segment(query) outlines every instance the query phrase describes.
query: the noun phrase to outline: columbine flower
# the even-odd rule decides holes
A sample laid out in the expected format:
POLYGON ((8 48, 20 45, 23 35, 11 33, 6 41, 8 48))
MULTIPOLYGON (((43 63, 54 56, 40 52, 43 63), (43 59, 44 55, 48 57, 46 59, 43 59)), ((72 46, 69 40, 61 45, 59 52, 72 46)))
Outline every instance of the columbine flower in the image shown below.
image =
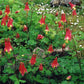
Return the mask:
POLYGON ((66 17, 64 11, 62 9, 61 20, 62 22, 66 22, 66 17))
POLYGON ((57 68, 59 65, 57 61, 57 57, 56 57, 51 64, 52 68, 56 68, 55 67, 57 68))
POLYGON ((28 2, 26 2, 25 9, 23 10, 27 11, 31 10, 29 8, 28 2))
POLYGON ((43 14, 42 17, 40 21, 38 22, 42 25, 43 24, 45 24, 45 20, 46 16, 45 15, 43 19, 43 14))
POLYGON ((5 15, 5 19, 7 22, 8 18, 8 15, 5 15))
POLYGON ((47 23, 46 25, 46 29, 45 27, 46 35, 49 30, 47 23))
POLYGON ((62 46, 62 48, 63 50, 66 46, 65 42, 62 46))
POLYGON ((71 78, 71 76, 69 76, 65 79, 68 80, 72 79, 71 78))
POLYGON ((48 52, 52 53, 54 51, 52 45, 49 45, 49 47, 48 52))
POLYGON ((2 11, 0 9, 0 15, 2 15, 2 11))
POLYGON ((27 31, 27 27, 28 26, 24 25, 23 31, 27 31))
POLYGON ((72 12, 72 15, 75 16, 77 15, 75 7, 72 12))
POLYGON ((4 16, 1 21, 1 25, 4 25, 2 26, 6 25, 6 20, 4 16))
POLYGON ((63 26, 60 21, 58 22, 59 28, 63 28, 63 26))
POLYGON ((10 12, 9 4, 8 6, 7 4, 5 11, 6 14, 8 15, 10 12))
POLYGON ((26 71, 27 73, 27 69, 25 67, 23 62, 20 62, 19 68, 19 72, 20 72, 23 77, 26 71))
POLYGON ((34 65, 36 62, 36 54, 33 54, 32 58, 30 60, 31 65, 34 65))
POLYGON ((20 37, 18 32, 16 35, 16 38, 19 38, 20 37))
POLYGON ((71 5, 71 10, 73 7, 74 9, 76 5, 75 5, 70 2, 69 3, 70 7, 71 5))
POLYGON ((37 38, 38 40, 39 38, 39 40, 44 38, 44 36, 40 34, 39 34, 37 38))
POLYGON ((14 49, 12 47, 11 45, 9 37, 8 39, 5 39, 5 46, 4 50, 5 52, 9 52, 14 49))
POLYGON ((13 22, 13 19, 11 18, 9 18, 7 25, 7 27, 13 27, 13 23, 12 25, 13 22))
POLYGON ((68 44, 68 39, 70 42, 71 38, 71 30, 67 28, 66 29, 65 41, 66 39, 68 44))
POLYGON ((20 12, 21 11, 17 11, 15 12, 16 14, 20 12))
POLYGON ((44 65, 40 64, 39 69, 41 72, 43 70, 43 66, 44 65))
POLYGON ((58 12, 56 12, 55 16, 58 16, 58 12))

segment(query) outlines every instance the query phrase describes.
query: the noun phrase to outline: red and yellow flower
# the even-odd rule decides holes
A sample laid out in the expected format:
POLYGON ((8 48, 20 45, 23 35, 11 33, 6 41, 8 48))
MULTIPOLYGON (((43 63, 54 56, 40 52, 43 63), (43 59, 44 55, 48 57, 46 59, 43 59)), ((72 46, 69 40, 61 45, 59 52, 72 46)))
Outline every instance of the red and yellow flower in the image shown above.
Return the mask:
POLYGON ((7 5, 5 10, 5 14, 7 14, 7 16, 10 12, 10 10, 9 5, 7 5))
POLYGON ((8 39, 5 39, 5 46, 4 50, 5 52, 9 52, 13 50, 13 49, 11 45, 9 37, 8 39))
POLYGON ((70 42, 71 38, 71 30, 67 28, 66 29, 66 33, 65 38, 67 44, 69 39, 70 42))
POLYGON ((30 10, 29 7, 28 2, 26 2, 25 7, 26 8, 23 10, 28 11, 30 10))
POLYGON ((46 17, 45 15, 43 19, 43 14, 42 17, 40 21, 38 22, 42 25, 46 23, 45 22, 46 17))
POLYGON ((44 65, 40 64, 39 69, 41 72, 43 70, 43 66, 44 65))
POLYGON ((9 18, 7 25, 7 27, 13 27, 13 23, 12 25, 13 22, 13 19, 11 18, 9 18))
POLYGON ((64 11, 62 9, 61 20, 62 22, 66 22, 66 17, 64 11))
POLYGON ((23 77, 26 71, 27 73, 27 69, 25 67, 23 62, 20 62, 19 68, 19 72, 20 72, 23 77))
POLYGON ((48 52, 51 53, 54 51, 52 45, 49 45, 48 52))
POLYGON ((5 26, 6 24, 6 20, 4 16, 1 21, 1 25, 5 26))
POLYGON ((56 57, 51 64, 52 68, 56 68, 55 67, 57 68, 59 65, 57 59, 57 57, 56 57))
POLYGON ((27 26, 25 24, 23 30, 24 32, 27 31, 27 26))
POLYGON ((44 38, 44 36, 40 34, 37 36, 37 40, 38 39, 40 40, 44 38))
POLYGON ((32 58, 31 58, 29 63, 32 65, 34 65, 36 62, 36 54, 33 54, 32 58))

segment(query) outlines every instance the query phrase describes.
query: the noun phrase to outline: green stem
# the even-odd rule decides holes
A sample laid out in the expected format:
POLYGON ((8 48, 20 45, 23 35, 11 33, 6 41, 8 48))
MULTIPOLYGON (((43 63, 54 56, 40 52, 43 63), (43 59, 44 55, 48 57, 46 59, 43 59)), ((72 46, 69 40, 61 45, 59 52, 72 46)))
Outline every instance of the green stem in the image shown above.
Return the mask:
MULTIPOLYGON (((74 45, 74 51, 76 51, 76 56, 78 61, 81 74, 82 77, 82 71, 81 64, 81 60, 77 54, 77 50, 76 45, 74 45)), ((73 38, 73 44, 75 44, 75 42, 73 38)))

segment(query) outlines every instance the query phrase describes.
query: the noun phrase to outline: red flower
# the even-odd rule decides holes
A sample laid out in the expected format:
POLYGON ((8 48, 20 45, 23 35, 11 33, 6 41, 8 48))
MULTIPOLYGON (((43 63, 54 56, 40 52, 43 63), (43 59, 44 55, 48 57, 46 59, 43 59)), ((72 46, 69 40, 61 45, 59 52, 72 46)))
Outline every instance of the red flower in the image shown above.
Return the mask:
POLYGON ((45 15, 43 19, 43 14, 42 17, 40 21, 38 22, 41 24, 45 24, 45 20, 46 16, 45 15))
POLYGON ((20 37, 18 32, 16 35, 16 38, 19 38, 20 37))
POLYGON ((23 10, 27 11, 31 10, 29 8, 28 2, 26 2, 25 9, 23 10))
POLYGON ((57 57, 56 57, 51 64, 52 68, 56 68, 55 67, 57 68, 59 65, 57 61, 57 57))
POLYGON ((8 15, 5 15, 5 19, 7 22, 8 18, 8 15))
POLYGON ((27 26, 25 24, 24 27, 23 31, 27 31, 27 26))
POLYGON ((21 11, 17 11, 15 12, 16 14, 20 12, 21 11))
POLYGON ((12 47, 11 45, 9 37, 8 39, 5 39, 5 46, 4 50, 5 52, 9 52, 14 49, 12 47))
POLYGON ((54 51, 52 45, 49 45, 49 47, 48 52, 52 53, 54 51))
POLYGON ((31 65, 34 65, 36 61, 36 54, 33 54, 32 58, 30 60, 31 65))
POLYGON ((2 15, 2 11, 0 9, 0 15, 2 15))
POLYGON ((39 69, 41 72, 43 69, 43 68, 42 64, 40 64, 39 69))
POLYGON ((66 22, 66 17, 64 12, 62 11, 61 17, 61 21, 66 22))
POLYGON ((70 2, 69 1, 69 5, 71 6, 71 9, 75 7, 77 5, 75 5, 70 2))
POLYGON ((71 78, 71 76, 69 76, 65 79, 68 80, 72 79, 71 78))
POLYGON ((58 16, 58 12, 56 12, 55 16, 58 16))
POLYGON ((41 40, 40 39, 44 38, 44 36, 40 34, 39 34, 37 38, 37 39, 41 40))
POLYGON ((1 21, 1 25, 6 25, 6 20, 4 16, 1 21))
POLYGON ((28 71, 27 70, 25 67, 23 62, 20 62, 19 68, 19 72, 20 72, 23 77, 24 75, 24 73, 28 71))
POLYGON ((62 46, 62 49, 65 49, 66 45, 65 42, 62 46))
POLYGON ((66 27, 66 32, 65 39, 67 40, 71 40, 71 30, 67 28, 66 27))
POLYGON ((60 21, 58 22, 59 28, 63 28, 63 26, 60 21))
POLYGON ((6 14, 9 14, 10 12, 9 4, 8 6, 7 4, 5 11, 6 14))
POLYGON ((12 25, 13 22, 13 19, 11 18, 9 18, 7 25, 7 27, 13 27, 13 23, 12 25))
POLYGON ((46 23, 46 26, 45 31, 49 31, 48 25, 46 23))
POLYGON ((72 15, 75 16, 77 15, 76 10, 75 8, 72 12, 72 15))

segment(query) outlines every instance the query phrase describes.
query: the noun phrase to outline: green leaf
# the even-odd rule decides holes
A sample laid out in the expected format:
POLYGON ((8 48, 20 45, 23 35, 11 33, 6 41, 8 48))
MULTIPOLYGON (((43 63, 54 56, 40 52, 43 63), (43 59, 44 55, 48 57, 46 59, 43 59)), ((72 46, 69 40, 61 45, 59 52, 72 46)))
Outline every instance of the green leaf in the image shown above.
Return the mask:
POLYGON ((13 82, 15 83, 13 84, 20 84, 18 80, 13 82))
POLYGON ((9 80, 10 79, 13 81, 17 81, 18 80, 16 76, 17 75, 11 75, 13 76, 9 76, 9 80))
POLYGON ((6 75, 2 76, 1 75, 0 80, 4 83, 8 80, 8 76, 6 75))
POLYGON ((26 82, 25 80, 19 80, 19 82, 23 83, 27 83, 26 82))

